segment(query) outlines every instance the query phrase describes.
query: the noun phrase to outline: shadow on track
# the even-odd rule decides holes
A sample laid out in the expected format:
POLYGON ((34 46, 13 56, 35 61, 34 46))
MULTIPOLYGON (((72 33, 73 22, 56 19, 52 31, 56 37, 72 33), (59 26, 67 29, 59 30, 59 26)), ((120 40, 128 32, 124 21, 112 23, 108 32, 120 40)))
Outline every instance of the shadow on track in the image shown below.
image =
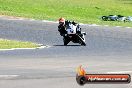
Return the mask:
POLYGON ((55 46, 82 46, 80 45, 52 45, 55 46))

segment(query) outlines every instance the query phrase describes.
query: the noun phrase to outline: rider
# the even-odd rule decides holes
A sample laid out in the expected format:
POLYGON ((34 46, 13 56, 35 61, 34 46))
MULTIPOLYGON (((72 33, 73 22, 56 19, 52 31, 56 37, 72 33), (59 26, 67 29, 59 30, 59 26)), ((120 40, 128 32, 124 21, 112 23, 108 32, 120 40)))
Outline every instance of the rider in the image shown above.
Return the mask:
POLYGON ((59 22, 58 31, 59 31, 61 36, 63 36, 67 33, 65 29, 65 19, 63 18, 59 18, 59 22))
MULTIPOLYGON (((61 17, 60 19, 59 17, 59 22, 58 31, 59 31, 61 36, 65 36, 63 35, 67 34, 66 27, 67 23, 71 21, 66 20, 65 19, 61 17)), ((79 24, 78 26, 76 22, 75 24, 74 20, 73 22, 71 22, 72 24, 77 26, 77 33, 81 33, 81 27, 80 29, 79 24)))

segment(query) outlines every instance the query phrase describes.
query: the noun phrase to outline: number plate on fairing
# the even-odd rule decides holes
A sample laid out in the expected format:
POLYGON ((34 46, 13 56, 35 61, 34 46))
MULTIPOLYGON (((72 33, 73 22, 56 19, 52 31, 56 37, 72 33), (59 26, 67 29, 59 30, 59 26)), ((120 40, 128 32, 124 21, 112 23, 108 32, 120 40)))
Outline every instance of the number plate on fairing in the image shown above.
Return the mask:
POLYGON ((67 34, 76 34, 76 25, 75 27, 72 23, 70 26, 69 24, 69 28, 65 31, 67 31, 67 34))

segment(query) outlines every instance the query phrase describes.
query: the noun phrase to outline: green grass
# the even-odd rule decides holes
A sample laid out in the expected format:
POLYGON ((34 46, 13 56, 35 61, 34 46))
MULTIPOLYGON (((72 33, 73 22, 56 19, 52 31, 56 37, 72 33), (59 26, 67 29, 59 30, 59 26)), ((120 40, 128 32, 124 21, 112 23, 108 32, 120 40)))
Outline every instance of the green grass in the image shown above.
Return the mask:
POLYGON ((118 22, 105 22, 100 20, 100 17, 104 15, 111 15, 109 14, 118 15, 131 16, 132 14, 132 0, 0 0, 0 14, 3 15, 7 15, 23 17, 30 18, 39 19, 52 20, 56 21, 59 17, 65 17, 65 18, 70 20, 74 20, 78 22, 86 23, 91 24, 95 23, 98 24, 106 24, 114 26, 116 25, 123 26, 131 26, 132 28, 132 23, 126 22, 128 23, 118 22))
POLYGON ((24 42, 12 40, 0 39, 0 49, 5 49, 18 48, 33 48, 38 47, 38 45, 34 43, 28 42, 24 42))

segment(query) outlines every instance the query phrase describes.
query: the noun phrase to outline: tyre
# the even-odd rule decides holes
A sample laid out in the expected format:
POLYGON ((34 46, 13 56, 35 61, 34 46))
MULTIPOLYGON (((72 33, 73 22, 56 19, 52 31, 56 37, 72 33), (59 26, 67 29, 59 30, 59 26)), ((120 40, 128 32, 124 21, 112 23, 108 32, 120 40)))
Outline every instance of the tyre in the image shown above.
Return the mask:
POLYGON ((108 17, 106 16, 102 16, 102 20, 104 21, 108 21, 108 17))
POLYGON ((63 38, 64 46, 65 46, 70 42, 68 38, 66 37, 63 38))
POLYGON ((82 46, 86 46, 86 43, 84 42, 81 43, 82 46))
POLYGON ((85 39, 84 39, 78 35, 79 39, 79 43, 84 46, 86 46, 85 39))

